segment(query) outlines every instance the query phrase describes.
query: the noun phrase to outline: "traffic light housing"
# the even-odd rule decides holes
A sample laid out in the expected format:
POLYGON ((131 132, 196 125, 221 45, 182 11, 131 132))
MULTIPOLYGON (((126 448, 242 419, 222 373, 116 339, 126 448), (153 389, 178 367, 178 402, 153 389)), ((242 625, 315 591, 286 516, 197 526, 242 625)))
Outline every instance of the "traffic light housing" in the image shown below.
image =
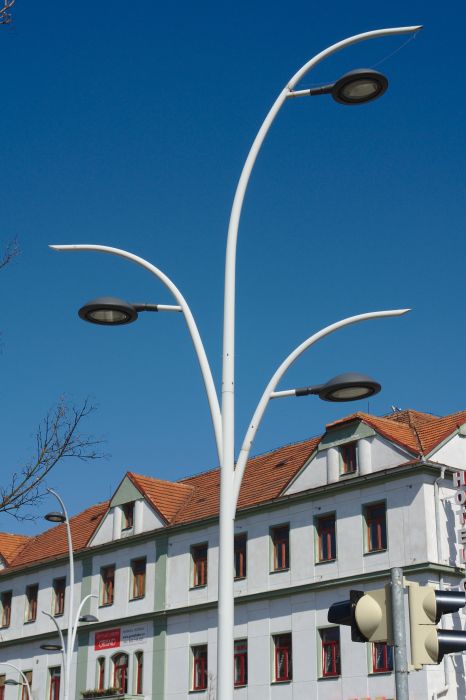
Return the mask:
POLYGON ((455 612, 466 605, 466 595, 464 591, 453 591, 437 590, 430 586, 421 586, 415 582, 408 582, 408 589, 411 645, 411 662, 415 669, 421 669, 423 665, 436 664, 441 662, 445 654, 460 652, 466 650, 466 632, 461 630, 449 630, 437 629, 436 625, 444 614, 455 612))
POLYGON ((340 625, 347 625, 351 627, 351 640, 358 642, 387 642, 392 645, 391 608, 390 589, 388 585, 383 588, 365 592, 357 590, 350 590, 350 599, 332 604, 328 612, 328 621, 340 625))

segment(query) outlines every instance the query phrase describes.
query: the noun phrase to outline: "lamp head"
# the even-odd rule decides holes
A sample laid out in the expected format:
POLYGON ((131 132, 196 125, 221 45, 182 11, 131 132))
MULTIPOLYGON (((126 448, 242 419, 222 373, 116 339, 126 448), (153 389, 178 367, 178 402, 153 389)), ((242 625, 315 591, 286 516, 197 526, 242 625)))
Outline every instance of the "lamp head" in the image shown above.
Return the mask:
POLYGON ((91 614, 86 614, 79 617, 79 622, 87 622, 85 623, 99 622, 98 618, 95 616, 91 614))
POLYGON ((384 94, 388 86, 388 79, 381 73, 371 69, 357 69, 347 73, 334 83, 331 90, 332 97, 338 102, 342 104, 351 105, 360 104, 374 100, 384 94))
POLYGON ((342 402, 353 401, 367 398, 381 391, 381 385, 376 381, 365 375, 357 373, 343 373, 329 380, 326 384, 316 387, 315 392, 322 400, 337 402, 342 402))
POLYGON ((94 299, 83 306, 78 313, 81 319, 99 325, 122 325, 130 323, 138 319, 138 313, 134 306, 127 302, 118 298, 109 296, 105 296, 94 299))
POLYGON ((62 651, 62 646, 59 644, 46 643, 41 645, 40 644, 40 649, 44 650, 45 651, 62 651))
POLYGON ((55 523, 62 523, 66 522, 66 518, 64 514, 60 512, 50 512, 44 516, 44 519, 50 522, 55 523))

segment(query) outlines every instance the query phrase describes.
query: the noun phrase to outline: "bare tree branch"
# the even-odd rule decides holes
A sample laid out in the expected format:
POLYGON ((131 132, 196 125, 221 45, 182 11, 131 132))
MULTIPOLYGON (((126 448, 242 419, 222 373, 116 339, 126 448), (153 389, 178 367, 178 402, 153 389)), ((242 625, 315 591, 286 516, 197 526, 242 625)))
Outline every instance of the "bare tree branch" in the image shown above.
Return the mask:
POLYGON ((20 248, 16 237, 7 243, 3 251, 0 255, 0 269, 1 269, 10 263, 14 257, 20 254, 20 248))
POLYGON ((20 520, 33 519, 32 515, 19 512, 26 508, 37 504, 45 494, 45 478, 57 463, 63 459, 74 458, 84 461, 98 459, 105 456, 98 448, 102 441, 81 433, 78 428, 82 420, 96 409, 87 400, 79 407, 67 405, 61 398, 54 411, 49 412, 40 425, 36 435, 36 443, 35 454, 27 464, 20 470, 12 474, 7 485, 0 485, 0 512, 8 513, 20 520))
POLYGON ((16 0, 3 0, 3 6, 0 10, 0 24, 10 24, 12 21, 12 16, 9 11, 15 4, 16 0))

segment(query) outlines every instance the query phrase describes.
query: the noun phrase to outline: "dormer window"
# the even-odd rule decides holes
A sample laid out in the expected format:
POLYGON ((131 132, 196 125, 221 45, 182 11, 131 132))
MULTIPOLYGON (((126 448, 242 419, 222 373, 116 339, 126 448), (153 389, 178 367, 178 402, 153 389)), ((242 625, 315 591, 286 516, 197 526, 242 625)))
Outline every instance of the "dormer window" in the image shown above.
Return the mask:
POLYGON ((340 474, 343 475, 352 474, 356 473, 357 469, 357 443, 355 442, 345 444, 340 447, 341 461, 341 469, 340 474))
POLYGON ((122 531, 132 530, 134 523, 134 501, 129 503, 123 504, 122 509, 122 531))

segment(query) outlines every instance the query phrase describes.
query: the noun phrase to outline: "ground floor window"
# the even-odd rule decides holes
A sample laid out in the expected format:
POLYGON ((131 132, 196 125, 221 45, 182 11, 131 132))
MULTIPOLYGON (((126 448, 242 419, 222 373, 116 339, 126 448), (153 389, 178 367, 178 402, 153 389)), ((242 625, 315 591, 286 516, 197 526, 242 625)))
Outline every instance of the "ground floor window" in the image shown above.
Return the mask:
POLYGON ((135 686, 136 694, 141 695, 143 692, 143 651, 139 651, 135 653, 135 667, 136 665, 135 674, 135 686))
POLYGON ((274 681, 288 681, 292 680, 292 640, 291 633, 287 633, 285 634, 276 635, 273 637, 274 649, 274 681))
POLYGON ((49 700, 59 700, 60 696, 60 691, 61 667, 53 667, 49 669, 49 700))
POLYGON ((120 653, 113 657, 113 686, 121 693, 128 693, 128 655, 124 653, 120 653))
POLYGON ((247 639, 236 640, 234 644, 234 686, 242 686, 247 685, 247 639))
POLYGON ((193 671, 192 690, 202 690, 207 689, 207 682, 208 678, 207 673, 207 645, 192 646, 192 657, 193 663, 192 667, 193 671))
POLYGON ((103 690, 105 686, 105 657, 101 657, 97 659, 97 687, 99 690, 103 690))
POLYGON ((393 671, 393 647, 384 642, 376 642, 372 644, 372 669, 373 673, 381 673, 393 671))
POLYGON ((340 650, 340 632, 338 627, 331 627, 319 630, 320 641, 321 645, 321 677, 333 677, 341 675, 340 650))
POLYGON ((29 700, 28 687, 29 685, 29 690, 32 690, 32 671, 23 671, 25 679, 27 682, 27 684, 23 682, 21 694, 21 700, 29 700))

